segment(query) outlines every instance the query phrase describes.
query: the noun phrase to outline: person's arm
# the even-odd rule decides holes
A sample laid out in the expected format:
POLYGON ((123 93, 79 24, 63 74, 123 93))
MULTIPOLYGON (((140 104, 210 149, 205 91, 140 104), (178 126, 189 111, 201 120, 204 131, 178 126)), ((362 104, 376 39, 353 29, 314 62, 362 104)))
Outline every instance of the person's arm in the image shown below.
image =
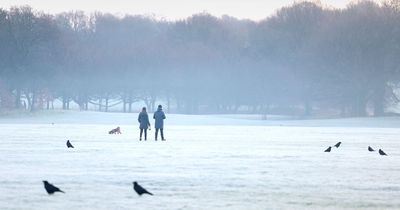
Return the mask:
POLYGON ((163 119, 166 119, 165 113, 163 111, 163 119))
POLYGON ((140 124, 141 120, 141 114, 139 114, 138 117, 138 121, 140 124))

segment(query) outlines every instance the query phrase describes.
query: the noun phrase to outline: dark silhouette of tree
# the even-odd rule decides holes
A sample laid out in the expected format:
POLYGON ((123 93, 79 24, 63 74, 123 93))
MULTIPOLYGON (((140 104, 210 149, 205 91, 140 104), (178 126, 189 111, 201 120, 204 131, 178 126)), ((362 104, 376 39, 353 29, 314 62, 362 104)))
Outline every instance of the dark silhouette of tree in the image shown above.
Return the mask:
POLYGON ((81 110, 115 111, 132 112, 133 103, 142 102, 152 112, 159 101, 165 104, 167 111, 192 114, 203 113, 260 113, 266 118, 270 114, 285 114, 306 117, 316 115, 333 116, 383 116, 387 107, 399 101, 396 94, 400 77, 400 35, 400 0, 387 0, 380 4, 368 0, 349 4, 345 9, 326 8, 313 2, 300 2, 281 8, 273 15, 261 21, 241 20, 229 16, 215 17, 206 13, 195 14, 188 18, 176 21, 157 20, 151 17, 129 15, 121 17, 105 13, 86 14, 79 11, 51 15, 36 11, 27 6, 0 10, 0 109, 20 109, 25 105, 31 111, 54 107, 53 101, 60 102, 62 110, 77 107, 81 110))

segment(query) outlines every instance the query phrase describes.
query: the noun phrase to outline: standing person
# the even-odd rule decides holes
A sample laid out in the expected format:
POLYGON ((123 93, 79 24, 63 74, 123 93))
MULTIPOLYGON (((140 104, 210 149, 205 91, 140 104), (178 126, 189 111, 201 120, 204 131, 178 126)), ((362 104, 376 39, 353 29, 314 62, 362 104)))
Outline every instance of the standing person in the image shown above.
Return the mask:
POLYGON ((165 140, 163 132, 164 119, 166 119, 165 113, 163 112, 162 107, 161 105, 158 105, 157 111, 154 113, 153 118, 154 120, 155 118, 155 140, 157 141, 158 133, 159 129, 161 133, 161 137, 164 142, 165 140))
POLYGON ((138 117, 138 121, 140 124, 140 142, 142 139, 142 135, 144 130, 145 141, 146 139, 147 141, 147 130, 150 126, 149 118, 147 113, 146 111, 146 107, 143 107, 141 112, 140 113, 138 117))

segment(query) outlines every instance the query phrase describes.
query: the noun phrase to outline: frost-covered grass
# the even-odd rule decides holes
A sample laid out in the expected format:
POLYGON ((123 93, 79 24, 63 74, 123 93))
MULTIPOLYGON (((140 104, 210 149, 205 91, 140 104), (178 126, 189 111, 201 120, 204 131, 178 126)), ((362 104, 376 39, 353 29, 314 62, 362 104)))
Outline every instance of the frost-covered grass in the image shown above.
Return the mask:
POLYGON ((69 113, 42 115, 31 117, 12 117, 0 119, 0 209, 277 209, 400 209, 400 132, 397 118, 302 121, 260 121, 253 119, 235 119, 225 116, 199 116, 167 115, 166 128, 166 142, 155 142, 152 129, 147 142, 138 142, 137 114, 69 113), (41 183, 45 179, 64 190, 66 194, 47 195, 41 183), (136 181, 156 195, 139 197, 133 191, 131 181, 136 181), (367 151, 368 144, 376 149, 383 148, 389 156, 385 157, 367 151), (323 153, 327 146, 335 144, 338 140, 343 142, 339 149, 334 148, 331 153, 323 153), (122 128, 123 135, 110 135, 106 132, 118 125, 122 128), (71 139, 76 149, 66 149, 65 141, 71 139))
MULTIPOLYGON (((305 119, 299 120, 298 117, 268 115, 268 120, 261 120, 264 118, 259 115, 193 115, 171 114, 167 114, 167 125, 198 126, 210 125, 233 126, 285 126, 308 127, 371 127, 394 128, 400 128, 400 117, 365 118, 324 119, 305 119)), ((24 112, 26 113, 12 113, 0 115, 0 124, 83 124, 126 125, 136 125, 138 113, 115 113, 93 112, 87 111, 83 112, 75 111, 57 111, 45 111, 34 113, 24 112)), ((149 113, 150 118, 152 118, 152 113, 149 113)))

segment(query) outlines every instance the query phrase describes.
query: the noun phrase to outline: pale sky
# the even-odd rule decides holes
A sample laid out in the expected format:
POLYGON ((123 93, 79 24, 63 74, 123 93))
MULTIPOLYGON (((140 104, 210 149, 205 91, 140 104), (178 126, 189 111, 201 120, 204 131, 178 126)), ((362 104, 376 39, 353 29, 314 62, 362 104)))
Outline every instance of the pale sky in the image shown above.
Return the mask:
MULTIPOLYGON (((8 9, 10 6, 29 5, 36 9, 50 13, 56 13, 74 10, 82 10, 86 12, 100 11, 119 15, 130 14, 153 15, 158 18, 165 18, 169 20, 183 19, 193 14, 205 11, 216 16, 220 16, 225 14, 239 18, 245 18, 255 20, 259 20, 271 15, 278 9, 294 2, 294 0, 0 0, 0 7, 8 9)), ((344 7, 353 0, 320 0, 325 5, 335 7, 344 7)))

